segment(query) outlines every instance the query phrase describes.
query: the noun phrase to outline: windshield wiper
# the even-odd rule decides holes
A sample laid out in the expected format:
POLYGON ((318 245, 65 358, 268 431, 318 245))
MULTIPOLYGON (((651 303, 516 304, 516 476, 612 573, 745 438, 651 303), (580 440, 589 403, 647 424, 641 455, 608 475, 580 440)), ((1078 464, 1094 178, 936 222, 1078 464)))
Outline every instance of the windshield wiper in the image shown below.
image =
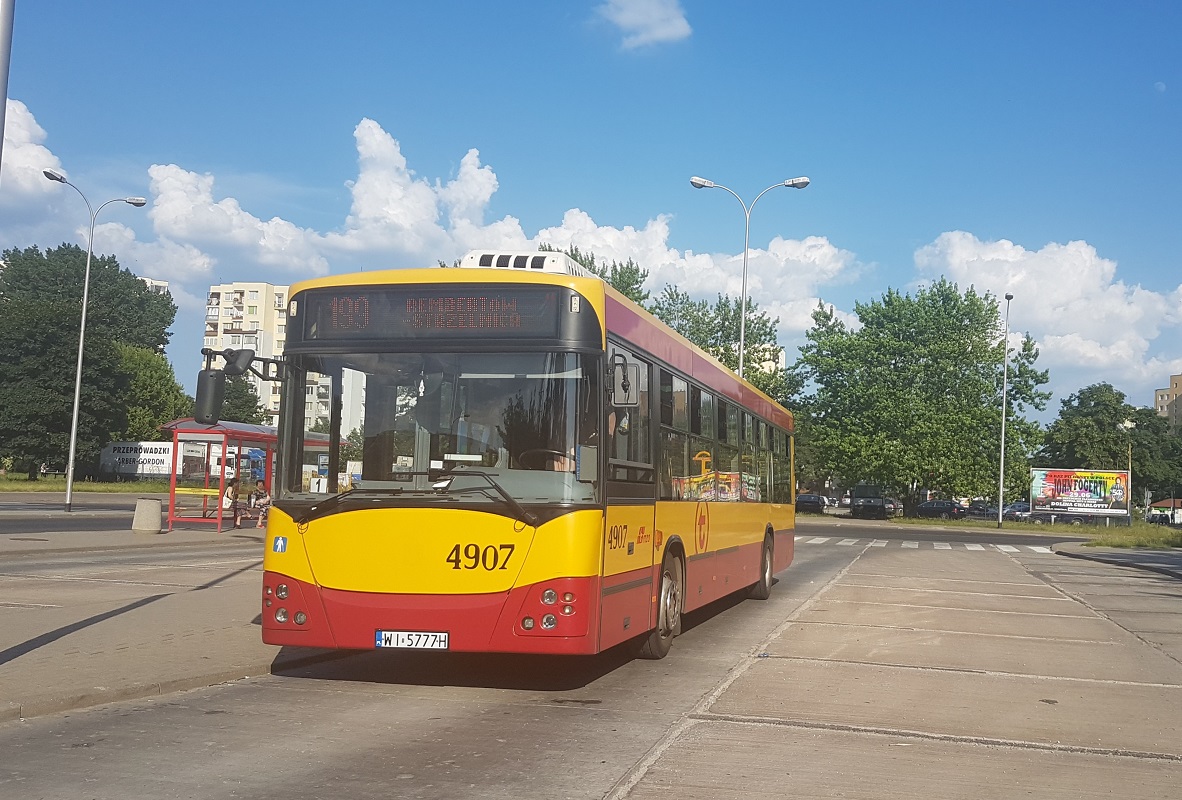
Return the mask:
POLYGON ((465 471, 461 473, 453 473, 448 475, 435 483, 434 488, 438 491, 448 491, 451 483, 456 477, 483 477, 520 519, 532 527, 537 527, 537 517, 527 510, 490 475, 485 472, 465 471))
MULTIPOLYGON (((449 492, 452 481, 457 477, 479 477, 484 479, 510 508, 519 519, 534 528, 538 525, 537 517, 526 509, 491 476, 483 472, 467 471, 460 473, 443 473, 433 470, 429 472, 399 472, 398 475, 409 477, 419 475, 427 476, 432 482, 430 490, 438 494, 445 494, 449 492)), ((325 499, 308 508, 297 520, 297 524, 303 525, 333 513, 347 500, 360 498, 356 496, 371 493, 396 496, 408 491, 402 487, 361 487, 346 491, 325 499)), ((481 487, 469 487, 476 490, 481 487)))
MULTIPOLYGON (((309 507, 296 521, 298 525, 303 525, 316 519, 330 515, 343 503, 348 499, 360 494, 371 493, 398 495, 405 490, 401 487, 390 487, 386 488, 372 487, 364 487, 348 490, 332 496, 309 507)), ((282 508, 283 501, 276 502, 276 506, 282 508)))

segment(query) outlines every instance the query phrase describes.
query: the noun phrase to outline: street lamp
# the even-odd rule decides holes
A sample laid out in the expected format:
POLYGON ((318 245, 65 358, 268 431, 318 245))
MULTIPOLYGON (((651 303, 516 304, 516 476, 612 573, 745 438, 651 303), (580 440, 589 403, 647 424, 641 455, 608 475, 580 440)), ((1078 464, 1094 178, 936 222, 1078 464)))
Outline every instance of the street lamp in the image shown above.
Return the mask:
POLYGON ((809 185, 811 179, 803 176, 789 179, 771 186, 759 193, 748 207, 737 193, 727 187, 699 177, 695 176, 690 179, 691 184, 695 189, 708 188, 719 188, 728 192, 738 200, 743 207, 746 221, 742 271, 742 298, 740 320, 740 335, 738 376, 742 378, 744 374, 745 324, 747 305, 747 278, 750 214, 756 202, 765 194, 772 189, 783 186, 791 188, 802 189, 809 185))
POLYGON ((1007 292, 1004 296, 1006 301, 1005 326, 1003 340, 1003 389, 1001 407, 1001 424, 998 507, 997 527, 1002 528, 1004 497, 1005 438, 1007 411, 1008 364, 1008 339, 1010 304, 1013 298, 1013 294, 1007 292))
POLYGON ((95 223, 97 215, 107 204, 118 202, 124 202, 137 207, 143 207, 146 203, 146 198, 139 197, 114 198, 103 203, 96 209, 92 208, 86 196, 60 173, 51 169, 46 169, 42 172, 47 179, 71 186, 82 197, 90 213, 90 224, 81 311, 81 319, 71 429, 66 478, 65 511, 69 513, 72 509, 72 492, 75 466, 76 444, 78 430, 83 359, 83 351, 87 312, 90 268, 92 254, 95 223))
POLYGON ((1127 433, 1127 442, 1128 470, 1126 490, 1126 506, 1129 513, 1130 524, 1133 516, 1132 469, 1132 430, 1137 427, 1135 421, 1127 419, 1117 425, 1127 433))

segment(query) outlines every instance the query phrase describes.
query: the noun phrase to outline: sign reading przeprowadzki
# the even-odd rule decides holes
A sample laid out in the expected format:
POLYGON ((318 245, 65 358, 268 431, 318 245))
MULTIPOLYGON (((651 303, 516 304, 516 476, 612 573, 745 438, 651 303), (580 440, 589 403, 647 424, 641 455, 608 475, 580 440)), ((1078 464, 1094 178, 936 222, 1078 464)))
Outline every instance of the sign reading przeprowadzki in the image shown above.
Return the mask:
POLYGON ((112 442, 103 449, 100 455, 100 473, 125 477, 137 476, 142 477, 166 477, 172 474, 173 454, 173 442, 112 442))
POLYGON ((1124 516, 1129 515, 1129 472, 1125 470, 1102 471, 1094 470, 1041 469, 1034 467, 1031 471, 1031 511, 1061 514, 1082 513, 1097 515, 1124 516))

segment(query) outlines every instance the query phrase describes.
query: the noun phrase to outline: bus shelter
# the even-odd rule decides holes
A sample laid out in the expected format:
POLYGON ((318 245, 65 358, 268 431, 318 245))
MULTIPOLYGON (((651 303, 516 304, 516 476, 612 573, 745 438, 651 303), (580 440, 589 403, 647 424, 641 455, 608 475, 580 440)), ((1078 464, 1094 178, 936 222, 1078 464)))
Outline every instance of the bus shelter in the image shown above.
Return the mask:
POLYGON ((168 530, 172 530, 177 522, 215 525, 218 532, 233 525, 233 512, 223 508, 223 498, 231 485, 237 484, 240 501, 244 503, 259 479, 270 490, 274 471, 277 429, 269 426, 232 422, 222 422, 212 425, 201 424, 188 417, 162 425, 160 429, 170 431, 173 437, 173 459, 168 512, 168 530))

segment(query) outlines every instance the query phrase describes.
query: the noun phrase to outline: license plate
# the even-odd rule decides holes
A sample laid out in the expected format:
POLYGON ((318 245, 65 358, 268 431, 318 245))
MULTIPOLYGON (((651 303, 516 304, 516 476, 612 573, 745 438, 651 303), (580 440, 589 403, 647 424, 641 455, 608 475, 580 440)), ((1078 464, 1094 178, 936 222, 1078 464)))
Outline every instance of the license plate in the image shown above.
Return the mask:
POLYGON ((435 649, 448 650, 449 632, 393 631, 377 630, 375 636, 375 648, 423 649, 435 649))

